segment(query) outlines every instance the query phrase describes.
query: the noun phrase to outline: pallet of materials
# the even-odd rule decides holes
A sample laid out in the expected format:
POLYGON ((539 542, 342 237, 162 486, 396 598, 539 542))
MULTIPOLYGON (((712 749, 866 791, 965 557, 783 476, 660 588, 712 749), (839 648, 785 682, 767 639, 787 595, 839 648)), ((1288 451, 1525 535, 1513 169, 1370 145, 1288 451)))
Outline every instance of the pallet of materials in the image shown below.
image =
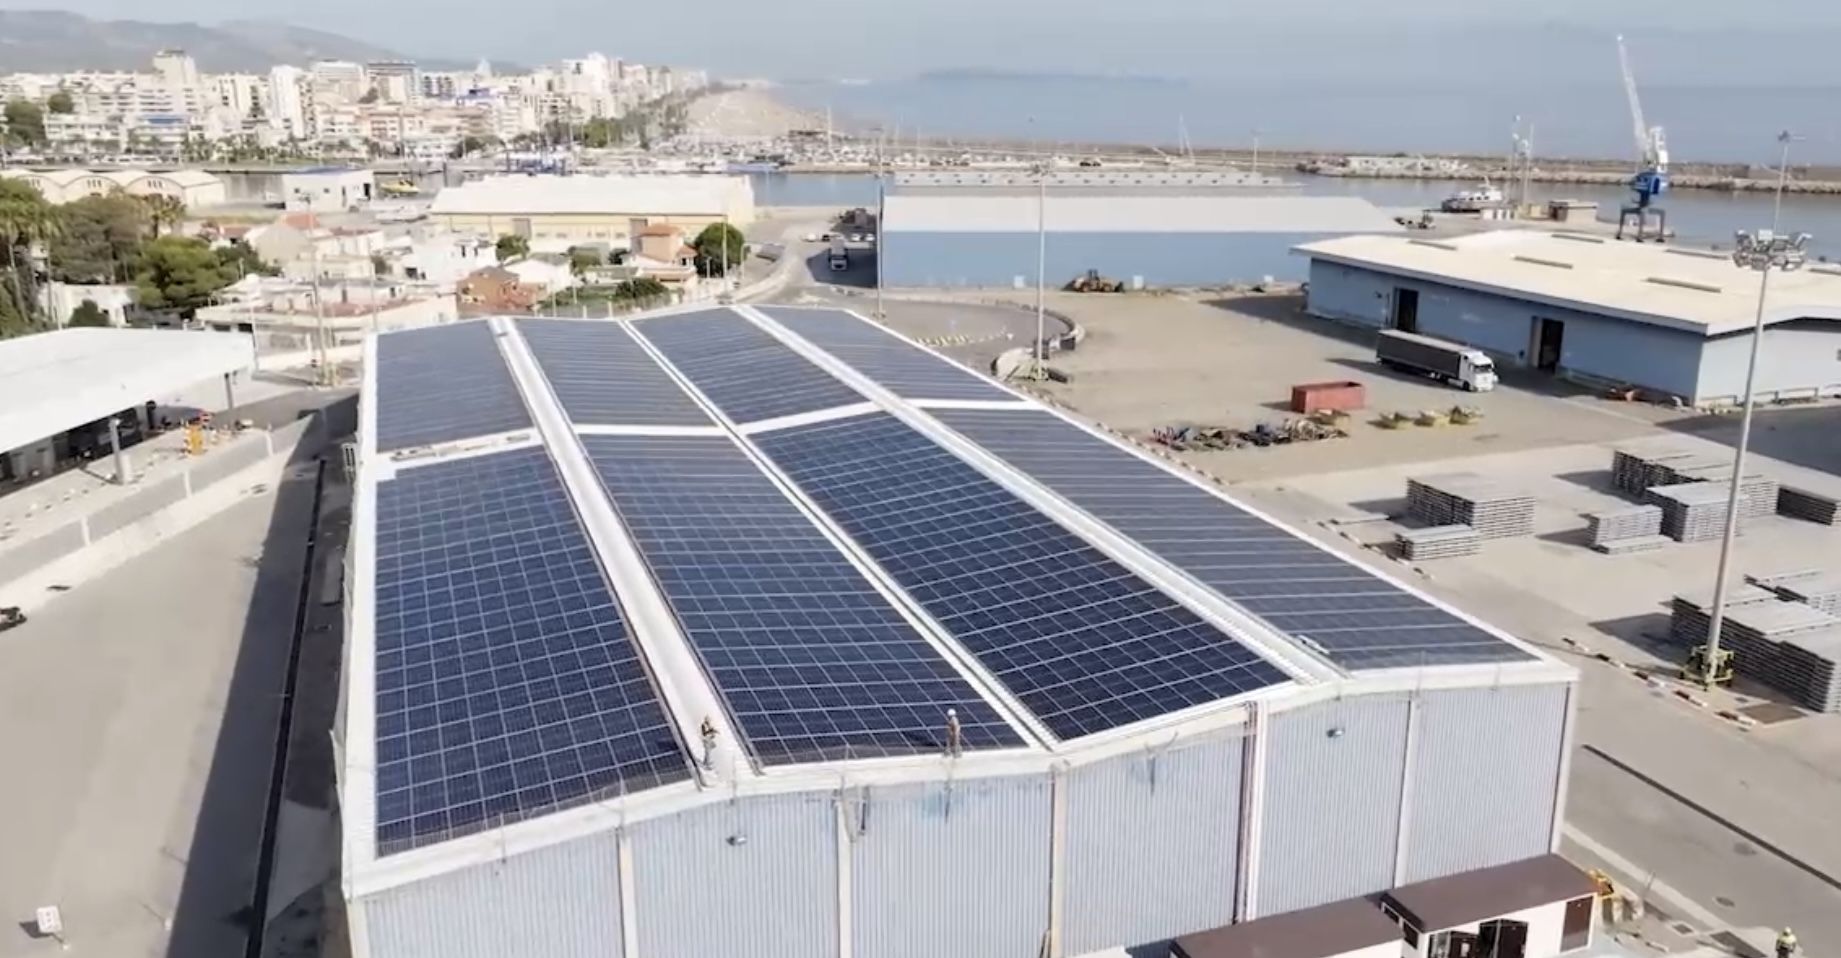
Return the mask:
POLYGON ((1593 543, 1591 547, 1597 552, 1610 556, 1616 556, 1658 550, 1675 541, 1666 536, 1655 534, 1621 538, 1593 543))
MULTIPOLYGON (((1652 487, 1645 494, 1649 503, 1662 508, 1661 533, 1679 542, 1697 542, 1721 538, 1727 518, 1728 490, 1716 484, 1692 482, 1652 487)), ((1746 498, 1741 496, 1739 517, 1744 518, 1746 498)))
POLYGON ((1403 531, 1396 534, 1396 542, 1404 559, 1418 561, 1472 555, 1480 552, 1482 538, 1473 528, 1458 524, 1403 531))
POLYGON ((1735 671, 1779 691, 1805 708, 1827 713, 1841 706, 1841 688, 1837 688, 1835 662, 1841 655, 1841 619, 1800 603, 1781 601, 1747 606, 1728 615, 1721 630, 1721 644, 1732 651, 1735 671))
POLYGON ((1841 512, 1841 502, 1834 497, 1795 487, 1779 486, 1775 510, 1782 515, 1831 526, 1837 525, 1841 512))
POLYGON ((1615 488, 1640 496, 1651 486, 1669 484, 1679 481, 1667 467, 1669 462, 1697 462, 1705 457, 1679 448, 1648 444, 1618 447, 1613 450, 1612 478, 1615 488))
POLYGON ((1660 535, 1663 510, 1659 505, 1647 504, 1604 511, 1587 515, 1587 529, 1591 545, 1596 548, 1616 541, 1639 538, 1656 537, 1660 535))
MULTIPOLYGON (((1680 451, 1669 447, 1639 446, 1614 449, 1613 462, 1613 484, 1619 489, 1643 497, 1650 488, 1698 483, 1727 485, 1732 475, 1732 462, 1724 457, 1680 451)), ((1742 519, 1772 514, 1779 509, 1779 486, 1776 479, 1752 473, 1740 482, 1741 494, 1745 499, 1739 512, 1742 519)))
MULTIPOLYGON (((1672 600, 1669 639, 1673 644, 1684 646, 1703 645, 1707 637, 1713 600, 1711 589, 1700 592, 1678 595, 1672 600)), ((1736 609, 1758 604, 1784 601, 1774 591, 1750 582, 1733 585, 1727 592, 1725 609, 1728 616, 1736 609)))
POLYGON ((1533 496, 1500 482, 1471 473, 1449 473, 1408 479, 1407 512, 1416 518, 1435 525, 1464 525, 1474 529, 1479 537, 1489 539, 1532 535, 1534 518, 1534 501, 1533 496))
POLYGON ((1841 575, 1812 569, 1795 572, 1764 576, 1747 576, 1746 581, 1773 592, 1784 599, 1805 604, 1831 615, 1841 616, 1841 575))

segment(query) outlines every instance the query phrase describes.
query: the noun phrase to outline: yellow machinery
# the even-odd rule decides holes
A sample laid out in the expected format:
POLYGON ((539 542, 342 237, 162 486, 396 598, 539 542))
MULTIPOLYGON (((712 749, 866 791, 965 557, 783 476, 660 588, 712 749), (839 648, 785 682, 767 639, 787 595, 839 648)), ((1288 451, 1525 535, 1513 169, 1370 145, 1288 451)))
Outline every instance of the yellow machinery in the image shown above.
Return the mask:
MULTIPOLYGON (((1707 645, 1703 644, 1692 647, 1680 673, 1681 678, 1696 681, 1703 680, 1707 675, 1707 645)), ((1733 654, 1730 650, 1720 649, 1717 653, 1717 657, 1713 674, 1713 685, 1727 685, 1733 680, 1733 654)))

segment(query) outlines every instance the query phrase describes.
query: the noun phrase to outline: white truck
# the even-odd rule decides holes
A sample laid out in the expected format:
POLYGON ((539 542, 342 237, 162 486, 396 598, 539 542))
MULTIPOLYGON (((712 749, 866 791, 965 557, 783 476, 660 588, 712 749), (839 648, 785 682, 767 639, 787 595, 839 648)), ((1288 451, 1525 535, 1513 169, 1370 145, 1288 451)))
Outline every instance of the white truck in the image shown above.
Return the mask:
POLYGON ((834 234, 830 236, 829 259, 829 266, 832 271, 842 271, 849 269, 849 257, 845 237, 841 234, 834 234))
POLYGON ((1423 335, 1388 329, 1380 332, 1376 349, 1377 360, 1384 366, 1410 371, 1444 381, 1469 391, 1480 392, 1492 390, 1498 381, 1493 361, 1482 352, 1473 348, 1423 335))

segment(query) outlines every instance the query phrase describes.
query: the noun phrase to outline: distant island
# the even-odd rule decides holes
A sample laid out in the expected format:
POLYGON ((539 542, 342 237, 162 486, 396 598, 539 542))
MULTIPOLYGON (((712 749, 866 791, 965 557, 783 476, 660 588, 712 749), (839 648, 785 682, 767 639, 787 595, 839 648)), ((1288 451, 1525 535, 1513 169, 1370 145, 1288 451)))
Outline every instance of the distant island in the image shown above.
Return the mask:
POLYGON ((915 79, 925 82, 966 82, 970 81, 1035 82, 1121 83, 1175 87, 1186 86, 1188 81, 1180 78, 1152 75, 1117 73, 1082 73, 1018 71, 986 68, 957 68, 929 71, 916 75, 915 79))

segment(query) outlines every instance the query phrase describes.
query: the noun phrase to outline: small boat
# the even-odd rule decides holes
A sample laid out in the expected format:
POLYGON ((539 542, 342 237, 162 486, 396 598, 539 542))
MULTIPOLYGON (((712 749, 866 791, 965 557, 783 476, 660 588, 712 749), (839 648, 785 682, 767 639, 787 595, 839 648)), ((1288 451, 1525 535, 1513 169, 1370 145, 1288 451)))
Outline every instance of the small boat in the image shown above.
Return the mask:
POLYGON ((1445 198, 1441 203, 1441 211, 1455 213, 1472 213, 1501 205, 1505 198, 1503 192, 1485 179, 1479 186, 1466 190, 1461 190, 1445 198))
POLYGON ((412 196, 419 195, 421 191, 418 186, 408 179, 399 179, 393 181, 389 181, 379 184, 379 191, 392 196, 412 196))

